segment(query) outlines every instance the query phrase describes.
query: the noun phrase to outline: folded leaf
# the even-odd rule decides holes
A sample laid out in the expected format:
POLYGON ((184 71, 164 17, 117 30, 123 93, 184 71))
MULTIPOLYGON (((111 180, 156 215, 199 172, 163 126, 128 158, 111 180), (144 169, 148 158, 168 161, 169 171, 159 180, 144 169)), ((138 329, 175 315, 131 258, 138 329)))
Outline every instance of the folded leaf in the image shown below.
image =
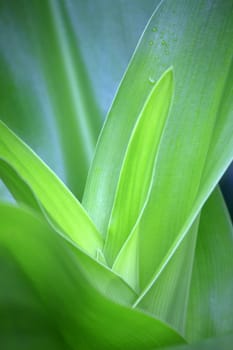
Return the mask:
POLYGON ((164 74, 152 90, 138 119, 129 141, 121 171, 112 210, 104 249, 108 263, 112 265, 121 248, 137 221, 149 195, 150 188, 152 181, 153 171, 155 164, 160 141, 168 115, 173 91, 173 77, 172 70, 168 69, 164 74))
POLYGON ((212 337, 227 334, 233 330, 233 297, 232 299, 233 292, 233 228, 223 199, 219 189, 216 189, 213 193, 201 212, 200 223, 194 263, 194 267, 192 279, 187 317, 186 335, 190 341, 198 341, 203 338, 212 337))
MULTIPOLYGON (((192 56, 185 57, 187 70, 180 66, 182 59, 174 59, 174 70, 177 78, 173 106, 167 127, 160 148, 155 175, 155 179, 148 204, 143 214, 140 224, 139 244, 141 249, 139 262, 141 287, 144 288, 156 268, 174 241, 184 238, 206 200, 233 158, 233 137, 226 131, 231 129, 233 96, 227 82, 231 81, 233 71, 231 65, 233 46, 228 44, 229 39, 228 34, 233 32, 232 9, 230 2, 215 1, 210 8, 198 1, 189 6, 188 13, 183 3, 184 9, 175 7, 175 13, 179 21, 179 30, 185 25, 184 33, 178 45, 182 45, 183 51, 188 43, 187 33, 195 37, 195 44, 192 48, 192 56), (218 152, 210 153, 209 149, 213 143, 218 144, 218 152), (204 177, 206 167, 211 168, 211 177, 204 177), (212 35, 218 37, 217 41, 211 39, 212 35), (193 18, 198 18, 198 21, 192 24, 193 18), (187 64, 190 59, 196 64, 187 64), (199 45, 205 42, 205 48, 199 45), (220 69, 224 61, 224 70, 220 69), (227 139, 227 146, 223 143, 227 139), (214 32, 211 30, 214 25, 214 32), (217 130, 222 130, 218 134, 217 130)), ((165 1, 160 8, 159 31, 163 30, 167 16, 167 8, 169 1, 165 1)), ((168 34, 171 51, 174 45, 172 35, 168 34)), ((179 46, 179 55, 181 55, 181 46, 179 46)), ((165 26, 172 26, 171 22, 165 26)))
MULTIPOLYGON (((0 204, 1 213, 9 218, 11 211, 14 218, 14 222, 12 226, 8 225, 13 232, 17 229, 16 222, 18 223, 19 230, 20 232, 24 230, 28 232, 32 231, 35 236, 39 229, 49 233, 47 234, 54 236, 63 237, 63 244, 69 247, 70 252, 76 257, 78 268, 84 274, 86 279, 97 289, 104 295, 105 295, 116 301, 126 305, 130 305, 136 300, 136 294, 123 280, 104 265, 99 263, 81 250, 70 240, 59 234, 52 230, 45 221, 28 210, 0 204)), ((4 232, 1 236, 4 238, 4 232)))
POLYGON ((152 17, 140 41, 119 89, 98 143, 97 150, 86 187, 83 201, 84 205, 99 229, 106 233, 122 166, 130 135, 147 96, 151 88, 151 81, 156 81, 166 68, 173 65, 176 78, 176 87, 170 116, 160 146, 149 200, 140 222, 139 243, 140 286, 142 290, 146 287, 166 254, 173 245, 184 238, 211 192, 217 183, 233 157, 233 138, 230 132, 232 123, 232 61, 233 43, 231 39, 233 33, 232 2, 217 0, 210 3, 201 1, 180 1, 164 0, 152 17), (214 144, 216 152, 209 150, 214 144))
POLYGON ((134 306, 138 308, 151 313, 175 327, 181 334, 185 334, 187 306, 188 305, 190 285, 191 281, 196 242, 199 222, 199 218, 198 217, 180 245, 176 244, 162 261, 158 269, 155 273, 150 283, 146 289, 142 291, 134 306))
POLYGON ((97 249, 102 249, 103 242, 101 237, 94 225, 78 201, 57 177, 23 142, 0 121, 0 157, 10 164, 14 169, 30 187, 36 197, 43 206, 58 227, 81 247, 91 255, 95 257, 97 249))
POLYGON ((78 348, 87 349, 121 349, 125 348, 134 350, 145 349, 172 344, 185 343, 181 336, 162 322, 138 311, 126 307, 109 300, 97 291, 80 270, 80 264, 73 246, 63 238, 59 236, 33 214, 27 211, 18 208, 0 205, 0 210, 2 221, 0 228, 0 245, 7 248, 19 265, 25 275, 31 282, 34 289, 49 312, 62 336, 73 350, 78 348))

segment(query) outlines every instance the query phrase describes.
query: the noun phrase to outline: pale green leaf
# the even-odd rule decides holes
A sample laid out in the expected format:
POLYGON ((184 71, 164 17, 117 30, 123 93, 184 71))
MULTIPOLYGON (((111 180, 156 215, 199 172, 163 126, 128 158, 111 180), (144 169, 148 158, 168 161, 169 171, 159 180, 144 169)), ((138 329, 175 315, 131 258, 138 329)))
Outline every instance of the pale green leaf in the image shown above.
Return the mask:
POLYGON ((0 204, 0 210, 2 219, 0 239, 1 247, 6 247, 12 255, 38 295, 49 312, 62 336, 72 349, 113 349, 127 349, 138 350, 174 344, 184 343, 182 337, 169 327, 160 321, 136 310, 119 305, 100 294, 93 286, 92 281, 85 277, 85 273, 81 267, 75 247, 54 232, 33 214, 25 210, 0 204))
POLYGON ((232 331, 233 327, 233 264, 233 228, 223 199, 219 189, 213 192, 213 193, 201 212, 199 230, 194 265, 190 294, 186 331, 188 339, 193 342, 204 338, 227 334, 232 331))
MULTIPOLYGON (((139 234, 140 256, 140 279, 142 288, 146 284, 151 273, 160 263, 169 246, 176 240, 182 241, 207 198, 232 160, 233 152, 233 138, 228 131, 231 127, 232 121, 232 107, 233 99, 228 96, 233 94, 228 83, 232 76, 233 71, 231 65, 233 46, 228 44, 230 38, 227 36, 233 33, 232 9, 233 4, 229 2, 216 1, 211 7, 203 6, 201 1, 192 3, 193 7, 184 15, 187 27, 183 38, 187 40, 186 34, 188 33, 196 38, 195 44, 192 48, 192 56, 188 57, 196 64, 186 66, 188 70, 181 69, 180 62, 174 63, 174 69, 177 79, 173 107, 168 125, 165 131, 158 158, 154 184, 148 204, 140 224, 140 229, 143 234, 139 234), (193 16, 198 19, 195 31, 191 34, 192 19, 188 16, 195 10, 197 14, 193 16), (212 143, 218 144, 218 152, 210 153, 212 143), (203 177, 206 167, 211 168, 211 177, 203 177), (205 42, 205 47, 200 46, 199 36, 201 32, 201 43, 205 42), (212 35, 218 36, 216 41, 211 40, 212 35), (206 23, 206 15, 207 11, 210 19, 206 23), (160 232, 156 236, 153 232, 160 232), (214 31, 210 28, 214 25, 214 31), (221 132, 217 132, 218 128, 221 132)), ((159 12, 164 20, 167 15, 167 6, 169 2, 165 1, 159 12)), ((178 20, 178 13, 180 9, 176 8, 175 12, 178 20)), ((180 18, 178 22, 180 27, 182 22, 180 18)), ((168 43, 172 45, 171 36, 168 43)))
POLYGON ((139 256, 140 250, 138 233, 139 235, 139 225, 138 222, 122 247, 120 251, 113 264, 112 269, 115 273, 119 274, 137 293, 140 293, 139 265, 139 256))
POLYGON ((153 314, 172 325, 183 334, 185 333, 185 325, 189 294, 193 265, 199 221, 199 217, 193 225, 180 245, 176 245, 164 258, 155 273, 150 283, 146 289, 142 291, 140 296, 133 306, 153 314))
MULTIPOLYGON (((136 267, 125 266, 120 262, 113 267, 120 273, 125 268, 125 275, 133 285, 138 285, 136 278, 139 278, 140 300, 146 293, 149 300, 154 300, 153 287, 161 297, 161 305, 157 298, 153 304, 160 314, 176 322, 176 326, 183 329, 184 325, 181 316, 172 315, 172 301, 176 296, 176 290, 170 294, 167 300, 162 293, 169 284, 167 277, 174 267, 169 266, 160 280, 161 284, 151 283, 166 260, 171 258, 175 252, 174 258, 178 267, 188 258, 184 282, 179 285, 179 273, 175 279, 181 296, 185 296, 181 314, 185 314, 192 266, 192 253, 188 256, 180 252, 185 249, 186 236, 208 197, 233 158, 232 115, 232 105, 233 101, 232 86, 233 21, 232 14, 233 5, 231 1, 214 1, 210 4, 200 1, 182 1, 178 3, 167 0, 162 2, 149 23, 138 46, 117 94, 101 136, 85 192, 83 203, 99 228, 105 231, 109 220, 129 138, 140 110, 150 89, 149 80, 157 80, 165 66, 173 65, 176 78, 176 85, 170 117, 161 142, 155 168, 154 179, 148 201, 137 228, 133 232, 135 238, 131 237, 128 241, 129 247, 123 258, 127 263, 139 264, 139 274, 136 267), (135 274, 134 282, 130 274, 135 274), (215 152, 210 149, 214 144, 215 152), (95 200, 99 205, 95 208, 95 200)), ((148 310, 150 302, 144 304, 148 310)), ((183 304, 180 297, 178 305, 183 304)), ((196 245, 193 238, 192 248, 196 245)))
POLYGON ((172 70, 168 69, 163 75, 153 89, 146 102, 136 124, 129 141, 122 167, 117 188, 105 243, 104 251, 108 262, 111 266, 120 250, 137 221, 149 195, 150 188, 152 181, 153 171, 155 164, 160 141, 169 112, 173 90, 173 77, 172 70))
POLYGON ((15 170, 30 187, 36 197, 40 202, 58 227, 62 230, 83 249, 96 258, 96 250, 102 248, 103 243, 100 235, 84 210, 78 201, 50 169, 15 135, 0 121, 0 157, 10 164, 15 170))
POLYGON ((176 86, 171 114, 160 147, 150 197, 141 219, 139 239, 140 251, 140 277, 141 289, 145 288, 164 257, 175 242, 182 241, 209 195, 233 157, 233 139, 230 133, 232 122, 232 101, 231 94, 232 70, 231 66, 233 47, 232 37, 233 33, 232 2, 216 0, 211 3, 200 1, 185 1, 175 2, 167 0, 162 2, 149 23, 126 73, 110 112, 100 139, 86 188, 83 202, 90 215, 101 230, 106 231, 113 203, 119 177, 128 141, 138 115, 151 88, 150 79, 157 80, 166 67, 173 65, 176 78, 176 86), (202 176, 207 168, 211 169, 211 178, 202 176), (211 144, 215 144, 216 153, 210 153, 211 144))

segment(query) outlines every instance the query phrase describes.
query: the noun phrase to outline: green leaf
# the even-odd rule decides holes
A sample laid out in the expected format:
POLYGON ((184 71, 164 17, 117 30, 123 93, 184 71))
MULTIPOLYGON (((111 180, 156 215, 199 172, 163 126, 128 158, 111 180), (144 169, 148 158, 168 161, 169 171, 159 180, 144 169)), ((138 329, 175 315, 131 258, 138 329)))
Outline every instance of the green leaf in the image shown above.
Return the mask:
MULTIPOLYGON (((132 260, 134 267, 124 266, 123 262, 117 263, 114 269, 122 275, 121 271, 125 269, 125 275, 133 286, 138 284, 135 280, 139 275, 140 301, 146 293, 149 300, 153 300, 154 310, 159 310, 159 315, 172 320, 176 319, 176 327, 184 328, 182 317, 177 316, 171 306, 176 294, 176 287, 167 300, 161 291, 165 290, 171 281, 166 277, 175 276, 180 296, 185 296, 183 305, 180 297, 178 305, 182 304, 182 314, 186 314, 187 297, 190 283, 193 254, 187 255, 183 253, 186 244, 195 246, 195 237, 190 239, 193 243, 186 243, 186 237, 199 212, 233 157, 233 138, 230 132, 232 123, 232 79, 233 75, 232 64, 233 43, 231 39, 233 34, 232 5, 230 1, 215 1, 208 5, 202 1, 191 2, 181 1, 177 3, 168 0, 163 2, 152 17, 143 35, 116 96, 100 139, 86 188, 83 203, 98 227, 105 231, 109 220, 129 138, 135 125, 135 120, 151 88, 148 80, 157 80, 161 71, 169 65, 173 65, 176 78, 176 85, 173 104, 168 122, 159 149, 150 195, 139 222, 124 248, 123 260, 128 263, 132 260), (173 268, 169 263, 157 286, 153 282, 164 263, 172 257, 175 250, 175 265, 179 267, 185 261, 187 265, 183 284, 178 284, 180 276, 172 273, 173 268), (160 293, 161 303, 154 297, 160 293), (215 153, 210 149, 215 144, 215 153), (95 202, 101 199, 96 207, 95 202), (139 264, 139 274, 136 270, 139 264)), ((148 309, 150 301, 144 301, 143 306, 148 309)))
MULTIPOLYGON (((217 173, 219 179, 224 173, 224 169, 226 169, 232 160, 232 143, 233 145, 231 128, 233 117, 233 86, 232 82, 233 74, 233 59, 231 62, 222 93, 222 96, 218 108, 215 124, 213 131, 211 142, 209 146, 207 157, 208 160, 205 165, 203 172, 201 181, 206 184, 206 187, 213 188, 213 184, 216 182, 215 178, 217 173)), ((200 196, 204 197, 204 189, 202 189, 200 196)))
POLYGON ((26 205, 35 210, 39 212, 41 211, 41 209, 33 193, 30 188, 9 164, 4 160, 0 158, 0 178, 5 184, 15 199, 18 203, 26 205))
POLYGON ((53 319, 41 302, 32 285, 20 268, 16 263, 14 259, 7 249, 0 244, 0 279, 5 283, 1 283, 0 296, 0 308, 1 312, 0 321, 0 335, 1 347, 5 350, 12 350, 41 349, 62 350, 69 349, 67 344, 65 344, 55 324, 53 319))
MULTIPOLYGON (((232 91, 226 93, 226 85, 233 73, 231 64, 233 48, 233 43, 229 46, 229 40, 228 33, 233 33, 232 10, 232 3, 228 2, 217 1, 210 7, 202 6, 202 1, 191 4, 187 13, 184 3, 184 9, 176 8, 175 13, 179 26, 179 31, 185 25, 184 34, 180 43, 184 49, 187 44, 187 33, 195 38, 195 43, 192 47, 192 55, 184 58, 188 61, 181 67, 182 57, 174 59, 174 70, 177 78, 173 106, 167 127, 160 148, 155 175, 156 180, 152 189, 150 198, 140 224, 140 230, 144 234, 139 234, 140 256, 140 280, 142 288, 148 283, 149 277, 160 263, 172 243, 177 240, 182 241, 198 214, 201 208, 220 178, 233 157, 233 138, 226 130, 231 128, 233 99, 228 98, 232 91), (219 145, 218 152, 210 153, 209 148, 213 142, 219 145), (211 166, 211 178, 204 178, 205 168, 211 166), (206 44, 204 49, 200 44, 200 32, 201 34, 201 42, 206 44), (211 40, 212 35, 216 35, 217 41, 211 40), (198 22, 192 23, 192 18, 198 18, 198 22), (225 146, 223 142, 226 138, 229 145, 225 146), (196 65, 191 65, 189 60, 193 60, 196 65), (181 14, 184 10, 184 24, 181 14), (219 127, 222 133, 215 132, 219 127), (224 61, 224 70, 220 69, 224 61), (153 232, 160 232, 156 236, 153 232), (220 64, 219 69, 215 68, 220 64), (224 123, 225 127, 220 128, 224 123), (207 22, 207 12, 209 17, 207 22)), ((160 7, 159 30, 162 30, 168 12, 167 8, 169 1, 160 7)), ((174 43, 172 37, 168 33, 169 43, 172 52, 174 43)), ((171 21, 165 26, 172 26, 171 21)), ((178 52, 181 56, 181 46, 178 52)))
POLYGON ((197 219, 181 243, 174 246, 164 258, 155 273, 146 289, 142 291, 139 297, 136 301, 133 306, 153 314, 170 324, 181 332, 181 334, 185 334, 186 318, 187 309, 189 294, 193 265, 197 233, 198 232, 199 218, 197 219))
POLYGON ((58 227, 62 230, 83 249, 96 258, 96 252, 98 248, 101 249, 103 244, 102 239, 100 235, 84 210, 78 201, 69 191, 65 186, 49 168, 15 135, 0 121, 0 157, 10 164, 15 170, 30 187, 35 195, 58 227))
POLYGON ((2 221, 0 228, 0 239, 1 247, 6 247, 17 262, 25 275, 31 282, 33 288, 39 296, 41 301, 46 307, 60 333, 72 349, 77 349, 77 346, 83 349, 121 349, 125 348, 137 350, 173 344, 184 343, 182 337, 169 327, 160 321, 145 314, 109 300, 97 291, 82 269, 77 254, 78 250, 72 245, 54 232, 33 214, 25 210, 0 204, 0 210, 2 221))
POLYGON ((168 69, 164 74, 152 90, 138 119, 129 141, 122 167, 116 192, 115 198, 111 215, 104 249, 108 263, 112 265, 123 244, 127 238, 137 221, 146 203, 149 194, 155 163, 160 141, 168 115, 170 105, 173 91, 173 78, 172 69, 168 69))
MULTIPOLYGON (((195 223, 186 235, 181 244, 177 244, 162 261, 159 267, 147 288, 143 291, 134 305, 144 310, 152 312, 167 322, 178 328, 181 333, 185 335, 185 328, 188 327, 188 336, 190 341, 199 340, 205 337, 210 337, 227 333, 233 329, 233 321, 231 309, 231 297, 233 289, 233 271, 231 262, 233 250, 233 229, 219 189, 216 189, 205 205, 201 213, 201 223, 199 227, 195 223), (198 231, 198 244, 194 260, 194 255, 197 229, 198 231), (189 305, 188 318, 188 324, 186 324, 186 317, 188 304, 189 305), (194 276, 192 277, 193 260, 195 261, 194 268, 194 276), (189 291, 191 291, 191 300, 189 301, 189 291), (191 276, 192 282, 190 287, 191 276), (221 251, 219 247, 223 247, 221 251)), ((121 270, 115 269, 119 274, 124 277, 121 270)), ((124 260, 121 265, 127 272, 127 266, 123 266, 124 260)), ((131 253, 125 251, 124 256, 131 253)))
POLYGON ((169 0, 162 2, 150 21, 143 35, 116 96, 100 139, 85 191, 83 203, 99 229, 105 233, 108 225, 121 169, 130 135, 147 96, 151 89, 150 79, 157 80, 166 67, 173 65, 176 78, 176 86, 171 114, 160 147, 150 197, 140 222, 139 244, 140 248, 140 288, 145 289, 154 273, 169 250, 177 241, 181 243, 198 214, 201 208, 220 178, 233 157, 233 137, 230 133, 232 122, 232 88, 232 61, 233 43, 231 39, 233 34, 232 2, 216 0, 210 3, 200 1, 183 1, 176 2, 169 0), (207 168, 211 170, 211 178, 205 175, 207 168), (214 144, 217 152, 213 153, 209 148, 214 144))
POLYGON ((189 306, 187 316, 187 325, 186 334, 189 340, 193 342, 204 338, 227 334, 233 330, 233 301, 232 297, 233 293, 233 267, 232 263, 233 251, 233 228, 223 199, 219 189, 213 192, 213 193, 201 212, 200 223, 198 236, 190 294, 189 306))
MULTIPOLYGON (((44 220, 42 222, 41 217, 35 216, 35 213, 28 210, 10 206, 2 205, 2 214, 6 213, 6 217, 9 217, 11 211, 14 218, 14 222, 13 227, 15 231, 15 223, 17 220, 18 225, 24 227, 18 230, 25 230, 30 232, 30 226, 32 231, 36 223, 40 228, 40 229, 51 234, 60 236, 64 239, 63 243, 70 246, 70 249, 76 257, 79 270, 84 274, 89 283, 97 289, 104 295, 108 296, 113 300, 122 304, 131 305, 134 301, 136 297, 135 293, 123 280, 104 265, 99 263, 84 252, 70 240, 62 235, 52 231, 44 220)), ((4 225, 3 230, 4 232, 4 225)))

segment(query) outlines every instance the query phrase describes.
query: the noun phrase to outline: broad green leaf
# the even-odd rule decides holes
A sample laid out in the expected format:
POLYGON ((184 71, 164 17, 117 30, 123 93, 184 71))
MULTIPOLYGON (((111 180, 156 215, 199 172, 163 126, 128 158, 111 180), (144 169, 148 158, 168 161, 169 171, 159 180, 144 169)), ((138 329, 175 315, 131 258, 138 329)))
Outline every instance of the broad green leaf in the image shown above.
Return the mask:
POLYGON ((173 78, 172 69, 168 69, 164 74, 152 90, 138 119, 129 141, 121 171, 109 224, 104 250, 108 262, 111 266, 120 250, 137 221, 149 195, 150 188, 152 180, 154 165, 156 161, 156 155, 158 151, 159 144, 169 112, 173 90, 173 78))
POLYGON ((150 284, 146 289, 142 291, 140 296, 134 304, 135 307, 151 313, 170 324, 177 329, 183 334, 185 333, 185 324, 190 287, 193 265, 195 250, 197 233, 198 231, 199 217, 194 223, 181 244, 176 244, 162 261, 151 280, 150 284))
MULTIPOLYGON (((207 156, 208 162, 206 162, 201 181, 207 185, 205 186, 211 188, 216 180, 215 179, 216 173, 220 178, 224 173, 224 169, 226 169, 232 160, 232 132, 233 110, 233 85, 232 81, 233 75, 233 60, 232 58, 228 74, 226 78, 221 100, 219 104, 219 108, 216 117, 216 121, 215 126, 212 137, 207 156), (226 156, 218 157, 223 151, 226 156)), ((202 190, 200 196, 204 197, 204 190, 202 190)), ((233 16, 233 10, 232 12, 232 18, 233 16)))
POLYGON ((13 228, 16 229, 16 221, 19 227, 22 226, 24 230, 30 232, 30 224, 31 222, 31 227, 36 229, 36 225, 46 232, 50 232, 50 234, 62 236, 65 245, 69 245, 76 257, 79 269, 85 276, 85 278, 103 294, 122 304, 130 305, 136 300, 136 294, 123 280, 104 265, 99 263, 94 259, 87 255, 74 244, 71 240, 65 239, 65 237, 51 230, 45 221, 42 221, 40 217, 33 216, 33 212, 15 207, 2 205, 2 216, 6 211, 6 215, 8 218, 12 211, 12 217, 14 217, 14 221, 13 228))
MULTIPOLYGON (((165 131, 158 158, 154 185, 151 192, 151 196, 149 200, 140 224, 140 231, 144 234, 139 234, 140 256, 140 279, 142 287, 146 285, 150 275, 161 260, 171 243, 177 240, 182 241, 198 214, 202 206, 217 183, 233 157, 233 138, 228 131, 232 124, 232 107, 233 99, 232 90, 229 86, 233 72, 231 65, 233 46, 228 44, 228 33, 233 34, 232 8, 233 4, 228 1, 215 1, 211 7, 203 6, 201 1, 193 3, 193 9, 189 8, 189 12, 196 11, 196 15, 199 19, 195 34, 197 39, 200 34, 199 28, 203 28, 201 40, 206 44, 205 50, 199 46, 199 40, 192 48, 192 58, 195 62, 194 66, 189 65, 183 77, 184 67, 179 67, 180 62, 174 65, 174 69, 177 79, 173 107, 168 125, 165 131), (213 24, 218 38, 216 42, 210 40, 213 33, 211 29, 213 24), (213 142, 219 147, 213 154, 209 150, 213 142), (204 177, 206 167, 211 169, 211 177, 204 177), (224 69, 216 69, 216 65, 224 63, 224 69), (206 24, 206 13, 209 13, 209 20, 206 24), (206 71, 203 62, 210 68, 206 71), (227 140, 227 146, 222 142, 227 140), (159 247, 155 252, 154 247, 159 247), (208 48, 208 55, 205 54, 208 48), (210 56, 210 51, 214 53, 210 56), (160 233, 155 235, 153 232, 160 233), (217 132, 220 128, 221 132, 217 132)), ((161 9, 161 17, 166 18, 167 9, 165 5, 161 9)), ((188 34, 192 24, 190 19, 190 23, 186 23, 188 34)), ((189 13, 185 13, 186 19, 189 18, 189 13)), ((178 12, 175 13, 178 19, 178 12)))
POLYGON ((0 209, 2 220, 0 238, 1 247, 6 247, 18 263, 26 277, 31 282, 34 289, 49 312, 62 336, 73 350, 78 348, 87 349, 136 349, 149 349, 156 347, 174 344, 185 343, 181 336, 162 322, 138 311, 118 304, 106 298, 94 288, 92 282, 85 278, 76 254, 77 250, 67 241, 60 237, 32 213, 15 207, 0 205, 0 209))
POLYGON ((53 320, 35 292, 30 281, 26 277, 7 250, 1 244, 0 249, 0 277, 1 281, 0 296, 0 338, 1 348, 5 350, 20 350, 41 349, 62 350, 69 349, 68 345, 64 343, 64 341, 56 328, 53 320))
POLYGON ((189 305, 187 316, 187 326, 186 333, 189 340, 193 342, 204 338, 227 334, 233 330, 233 297, 233 231, 232 224, 220 191, 215 190, 201 212, 200 223, 194 265, 190 294, 189 305))
POLYGON ((232 2, 216 0, 210 3, 203 1, 178 1, 164 0, 151 19, 143 35, 116 96, 100 139, 85 192, 83 203, 98 227, 105 232, 109 220, 118 181, 129 137, 138 115, 151 88, 150 79, 157 80, 166 67, 173 65, 176 78, 176 86, 171 114, 160 147, 150 197, 141 219, 139 239, 140 251, 140 281, 142 289, 146 288, 152 276, 175 241, 182 241, 195 219, 204 203, 233 157, 233 136, 228 134, 232 124, 232 90, 228 88, 232 81, 232 69, 231 65, 233 48, 232 35, 233 35, 232 2), (206 168, 211 168, 211 178, 202 179, 206 168), (210 146, 215 143, 215 154, 211 153, 210 146))
MULTIPOLYGON (((200 227, 197 225, 191 228, 180 245, 176 241, 176 245, 163 260, 147 288, 142 293, 134 305, 145 310, 152 312, 156 315, 177 327, 184 334, 187 309, 189 299, 190 281, 192 275, 193 259, 196 237, 196 231, 198 230, 198 239, 199 245, 195 254, 194 277, 192 277, 191 292, 192 298, 189 307, 188 331, 190 340, 199 340, 203 338, 226 333, 233 329, 233 324, 231 300, 231 296, 233 289, 233 271, 231 262, 233 254, 233 235, 232 226, 219 189, 216 189, 206 204, 201 214, 202 219, 200 227), (221 244, 217 241, 221 239, 221 244), (222 246, 222 251, 218 247, 222 246), (218 305, 218 308, 213 305, 218 305)), ((126 280, 122 272, 123 268, 127 269, 122 260, 120 268, 115 270, 126 280)), ((125 251, 123 257, 127 255, 127 251, 125 251)))
POLYGON ((10 164, 15 170, 30 187, 35 195, 58 227, 62 229, 67 235, 92 256, 96 257, 97 248, 101 249, 103 244, 102 239, 100 235, 84 210, 78 201, 65 186, 47 166, 15 135, 0 121, 0 157, 10 164))
MULTIPOLYGON (((104 231, 108 223, 129 137, 140 109, 150 88, 149 80, 157 80, 163 68, 173 64, 176 78, 176 85, 170 117, 159 148, 153 182, 148 202, 143 212, 138 227, 134 230, 135 238, 129 238, 129 251, 124 253, 124 259, 139 265, 139 274, 136 267, 126 267, 126 275, 135 274, 139 276, 140 301, 146 292, 148 300, 154 300, 154 295, 161 295, 160 303, 157 299, 153 304, 162 317, 175 321, 175 326, 183 329, 182 317, 177 316, 171 306, 176 294, 176 287, 167 300, 162 293, 169 284, 168 275, 173 277, 171 265, 167 267, 158 284, 152 282, 166 259, 173 257, 174 247, 177 252, 174 256, 175 264, 179 267, 187 256, 179 251, 184 250, 186 237, 201 208, 233 157, 233 139, 231 131, 232 117, 232 62, 233 43, 231 39, 233 34, 232 1, 213 1, 210 5, 203 1, 183 1, 177 2, 163 1, 148 25, 122 82, 102 133, 87 185, 83 203, 99 228, 104 231), (93 206, 97 199, 101 198, 98 207, 93 206), (215 144, 215 154, 209 149, 215 144), (211 176, 205 176, 208 168, 211 176), (107 144, 113 146, 107 148, 107 144)), ((179 285, 179 295, 185 296, 181 314, 185 315, 192 262, 192 253, 187 264, 184 282, 179 285)), ((142 305, 148 309, 149 301, 142 305)), ((121 262, 120 269, 125 268, 121 262)), ((180 297, 178 305, 183 302, 180 297)), ((116 271, 120 272, 118 266, 116 271)))

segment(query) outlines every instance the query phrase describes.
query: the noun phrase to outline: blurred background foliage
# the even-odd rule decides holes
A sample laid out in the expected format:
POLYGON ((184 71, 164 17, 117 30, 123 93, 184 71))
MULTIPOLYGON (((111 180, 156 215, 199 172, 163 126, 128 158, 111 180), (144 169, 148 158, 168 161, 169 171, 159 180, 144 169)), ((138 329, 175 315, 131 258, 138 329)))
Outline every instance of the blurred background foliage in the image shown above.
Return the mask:
POLYGON ((1 119, 31 146, 55 171, 68 185, 80 199, 98 135, 102 124, 120 80, 139 37, 147 21, 158 1, 147 1, 145 5, 140 1, 70 1, 33 1, 15 0, 11 1, 3 0, 0 4, 0 48, 1 52, 0 77, 1 101, 0 111, 1 119), (74 167, 78 172, 73 174, 74 167))

